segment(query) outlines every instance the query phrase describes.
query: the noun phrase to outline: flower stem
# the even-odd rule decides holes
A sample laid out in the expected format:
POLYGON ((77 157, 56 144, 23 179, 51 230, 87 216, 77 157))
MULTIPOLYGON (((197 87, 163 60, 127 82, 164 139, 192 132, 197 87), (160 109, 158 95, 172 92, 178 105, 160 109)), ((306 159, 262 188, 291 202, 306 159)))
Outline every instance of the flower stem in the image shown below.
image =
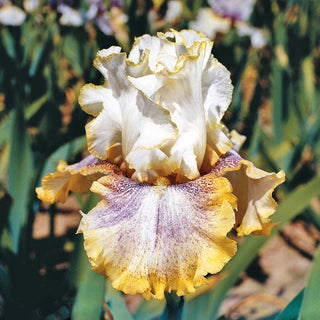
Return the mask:
POLYGON ((181 318, 184 301, 183 297, 179 297, 174 293, 165 293, 167 305, 161 318, 161 320, 180 320, 181 318))

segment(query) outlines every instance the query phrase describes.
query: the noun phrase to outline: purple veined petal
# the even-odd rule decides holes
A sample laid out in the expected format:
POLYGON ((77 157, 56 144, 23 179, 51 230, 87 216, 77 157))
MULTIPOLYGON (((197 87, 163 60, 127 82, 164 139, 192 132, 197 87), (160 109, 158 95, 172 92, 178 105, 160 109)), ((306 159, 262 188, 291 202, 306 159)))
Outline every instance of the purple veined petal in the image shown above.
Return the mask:
POLYGON ((236 251, 236 243, 226 236, 234 224, 234 209, 236 199, 231 193, 231 187, 226 178, 215 178, 210 174, 193 181, 184 184, 167 186, 161 185, 154 186, 136 182, 128 178, 114 174, 110 174, 93 183, 91 190, 101 195, 102 199, 98 205, 82 218, 78 231, 83 233, 85 242, 85 248, 93 268, 101 274, 110 278, 114 287, 127 293, 134 294, 140 293, 147 299, 164 299, 164 291, 176 291, 179 296, 195 291, 194 287, 207 282, 204 276, 208 273, 216 273, 226 264, 236 251))

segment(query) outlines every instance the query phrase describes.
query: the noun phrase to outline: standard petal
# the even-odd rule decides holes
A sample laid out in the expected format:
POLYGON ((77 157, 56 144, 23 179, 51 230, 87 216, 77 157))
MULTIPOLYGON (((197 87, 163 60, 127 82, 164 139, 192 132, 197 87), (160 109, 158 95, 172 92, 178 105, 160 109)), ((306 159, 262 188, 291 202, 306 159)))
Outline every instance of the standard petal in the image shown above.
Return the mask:
POLYGON ((70 191, 81 193, 88 192, 94 180, 95 181, 103 174, 107 174, 113 171, 120 173, 120 171, 118 167, 106 161, 101 160, 90 155, 78 163, 68 166, 65 161, 60 161, 60 162, 55 173, 49 173, 42 178, 42 186, 37 188, 36 191, 38 198, 43 201, 51 204, 58 201, 63 202, 66 200, 70 191))
POLYGON ((174 38, 176 44, 185 46, 188 50, 189 54, 192 54, 196 56, 198 55, 197 48, 198 45, 194 45, 197 44, 202 43, 206 43, 205 50, 205 55, 203 66, 202 65, 203 71, 206 67, 206 64, 211 54, 212 46, 213 46, 213 42, 209 39, 202 33, 194 30, 182 30, 179 32, 173 29, 169 32, 165 33, 164 37, 174 38))
POLYGON ((82 218, 78 231, 83 233, 85 242, 85 248, 92 266, 96 271, 112 280, 113 287, 126 293, 133 294, 141 293, 145 298, 164 299, 164 291, 176 291, 179 296, 195 291, 194 287, 207 282, 203 275, 219 272, 234 254, 236 250, 236 243, 226 237, 234 223, 234 213, 232 208, 236 206, 236 199, 231 193, 231 187, 226 178, 215 178, 210 174, 185 184, 165 186, 165 185, 152 186, 139 183, 115 174, 111 174, 94 183, 91 190, 101 195, 103 200, 92 210, 82 218))
POLYGON ((177 128, 171 121, 169 112, 153 102, 133 86, 128 80, 129 72, 133 67, 128 68, 125 54, 119 52, 119 47, 113 47, 107 50, 100 50, 95 61, 95 65, 106 79, 105 85, 101 86, 87 85, 82 89, 79 102, 83 110, 96 117, 86 127, 89 152, 100 159, 107 159, 114 163, 120 163, 115 160, 126 162, 126 167, 137 172, 135 178, 144 176, 150 183, 148 170, 153 168, 153 175, 161 163, 162 168, 160 172, 167 176, 172 171, 167 164, 168 156, 163 149, 169 141, 174 140, 177 135, 177 128), (114 158, 109 157, 111 148, 121 153, 113 152, 114 158), (142 156, 145 161, 140 161, 142 156), (142 171, 146 173, 141 176, 142 171), (158 154, 162 157, 157 158, 158 154))
POLYGON ((175 172, 178 176, 178 182, 188 179, 192 180, 200 176, 199 169, 202 163, 206 148, 206 125, 205 112, 203 107, 203 103, 201 86, 202 68, 206 59, 206 42, 197 42, 191 50, 192 55, 182 54, 178 60, 174 73, 168 72, 153 75, 140 78, 130 78, 131 83, 154 102, 170 112, 171 120, 176 124, 179 133, 177 138, 170 151, 170 160, 173 168, 178 168, 175 172), (196 50, 198 55, 193 55, 196 50), (147 85, 147 80, 151 84, 147 85), (151 89, 155 89, 154 93, 151 89))
POLYGON ((285 181, 285 172, 282 170, 277 173, 269 173, 257 168, 249 161, 242 159, 234 150, 230 150, 227 154, 220 158, 212 171, 215 176, 225 176, 231 183, 233 188, 233 192, 238 198, 236 218, 236 224, 238 235, 243 236, 252 233, 269 235, 273 224, 269 217, 275 212, 277 205, 276 201, 272 198, 272 193, 277 186, 285 181))
POLYGON ((187 52, 187 48, 183 45, 176 44, 168 40, 166 36, 162 34, 162 37, 154 37, 149 35, 145 35, 138 38, 134 44, 132 49, 129 55, 128 60, 133 62, 136 64, 143 63, 147 63, 150 71, 152 72, 159 71, 166 67, 167 70, 174 71, 177 60, 181 55, 183 53, 187 52))
POLYGON ((79 102, 83 110, 84 111, 89 114, 95 117, 99 115, 99 114, 102 110, 104 105, 104 101, 108 100, 108 98, 113 95, 112 94, 111 90, 103 86, 99 86, 91 84, 86 84, 81 88, 79 98, 79 102))
MULTIPOLYGON (((86 130, 88 149, 90 153, 97 157, 101 159, 107 159, 108 155, 108 150, 116 144, 122 144, 122 134, 123 126, 122 111, 117 99, 116 100, 108 90, 103 98, 106 104, 97 117, 91 121, 86 125, 86 130)), ((115 159, 108 159, 113 162, 115 159)), ((121 154, 116 155, 118 158, 121 154)))
POLYGON ((212 128, 214 125, 219 124, 232 99, 233 85, 232 87, 230 76, 230 72, 220 63, 212 56, 211 56, 208 64, 208 68, 203 72, 202 79, 202 93, 204 101, 204 108, 207 114, 208 129, 212 128))

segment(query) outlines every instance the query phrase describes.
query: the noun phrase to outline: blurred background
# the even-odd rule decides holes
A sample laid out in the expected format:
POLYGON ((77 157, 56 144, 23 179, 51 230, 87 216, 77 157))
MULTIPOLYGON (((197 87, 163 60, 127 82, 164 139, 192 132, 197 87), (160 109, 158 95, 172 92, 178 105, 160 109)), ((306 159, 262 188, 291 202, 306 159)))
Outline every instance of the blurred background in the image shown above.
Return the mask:
POLYGON ((194 0, 11 0, 0 0, 0 319, 89 319, 128 320, 175 319, 167 310, 177 308, 181 319, 284 319, 320 319, 320 254, 316 251, 320 238, 320 161, 320 89, 320 0, 194 0), (117 44, 128 53, 135 38, 145 33, 155 34, 172 29, 179 30, 189 28, 201 31, 214 41, 213 55, 229 69, 234 87, 233 100, 223 119, 227 127, 248 136, 242 153, 258 167, 268 171, 286 170, 286 182, 276 190, 274 197, 281 203, 272 220, 280 223, 270 237, 249 237, 240 241, 238 254, 219 275, 210 277, 210 285, 178 301, 173 295, 167 297, 167 304, 163 301, 145 301, 139 296, 124 295, 116 291, 99 275, 91 271, 82 247, 82 235, 75 235, 80 218, 79 208, 86 212, 96 204, 95 195, 77 196, 71 195, 66 203, 48 206, 37 200, 34 190, 43 175, 54 170, 60 159, 72 162, 78 161, 86 154, 85 125, 89 118, 79 107, 77 99, 81 87, 86 83, 102 84, 103 78, 92 66, 97 50, 117 44))

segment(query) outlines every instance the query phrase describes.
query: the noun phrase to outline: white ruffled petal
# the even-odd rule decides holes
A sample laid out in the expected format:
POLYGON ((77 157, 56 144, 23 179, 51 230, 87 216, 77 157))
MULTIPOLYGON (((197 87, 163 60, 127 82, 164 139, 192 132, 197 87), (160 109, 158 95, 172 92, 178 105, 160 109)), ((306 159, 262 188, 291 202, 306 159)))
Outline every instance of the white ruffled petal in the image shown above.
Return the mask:
POLYGON ((205 112, 203 106, 202 91, 201 87, 202 67, 206 64, 207 54, 206 50, 207 46, 206 42, 195 43, 193 50, 198 52, 198 56, 193 56, 182 55, 179 59, 174 73, 156 74, 135 79, 130 77, 130 80, 136 87, 153 101, 161 106, 170 112, 171 119, 176 125, 178 129, 178 136, 170 151, 170 160, 173 168, 178 167, 175 173, 181 178, 194 179, 199 176, 199 169, 203 160, 206 148, 206 125, 205 112))
MULTIPOLYGON (((107 80, 103 86, 85 86, 81 93, 79 100, 83 110, 96 117, 86 127, 89 151, 98 158, 114 161, 108 157, 108 153, 113 146, 121 147, 122 158, 118 153, 114 153, 114 157, 125 161, 127 169, 135 170, 140 173, 152 169, 165 175, 170 174, 167 163, 168 157, 162 149, 166 147, 167 142, 176 138, 177 134, 175 125, 171 122, 169 112, 154 103, 132 85, 128 80, 130 70, 135 67, 128 68, 125 54, 119 52, 119 47, 113 47, 108 50, 100 50, 94 64, 107 80), (158 160, 157 155, 162 155, 158 160), (140 161, 143 156, 144 161, 140 161)), ((138 178, 143 175, 137 174, 138 178)))
POLYGON ((202 91, 204 102, 204 107, 206 111, 208 123, 209 127, 213 127, 214 125, 219 124, 232 99, 233 86, 232 86, 230 77, 230 73, 222 64, 218 62, 215 58, 211 57, 209 62, 209 66, 204 72, 202 78, 202 91))

